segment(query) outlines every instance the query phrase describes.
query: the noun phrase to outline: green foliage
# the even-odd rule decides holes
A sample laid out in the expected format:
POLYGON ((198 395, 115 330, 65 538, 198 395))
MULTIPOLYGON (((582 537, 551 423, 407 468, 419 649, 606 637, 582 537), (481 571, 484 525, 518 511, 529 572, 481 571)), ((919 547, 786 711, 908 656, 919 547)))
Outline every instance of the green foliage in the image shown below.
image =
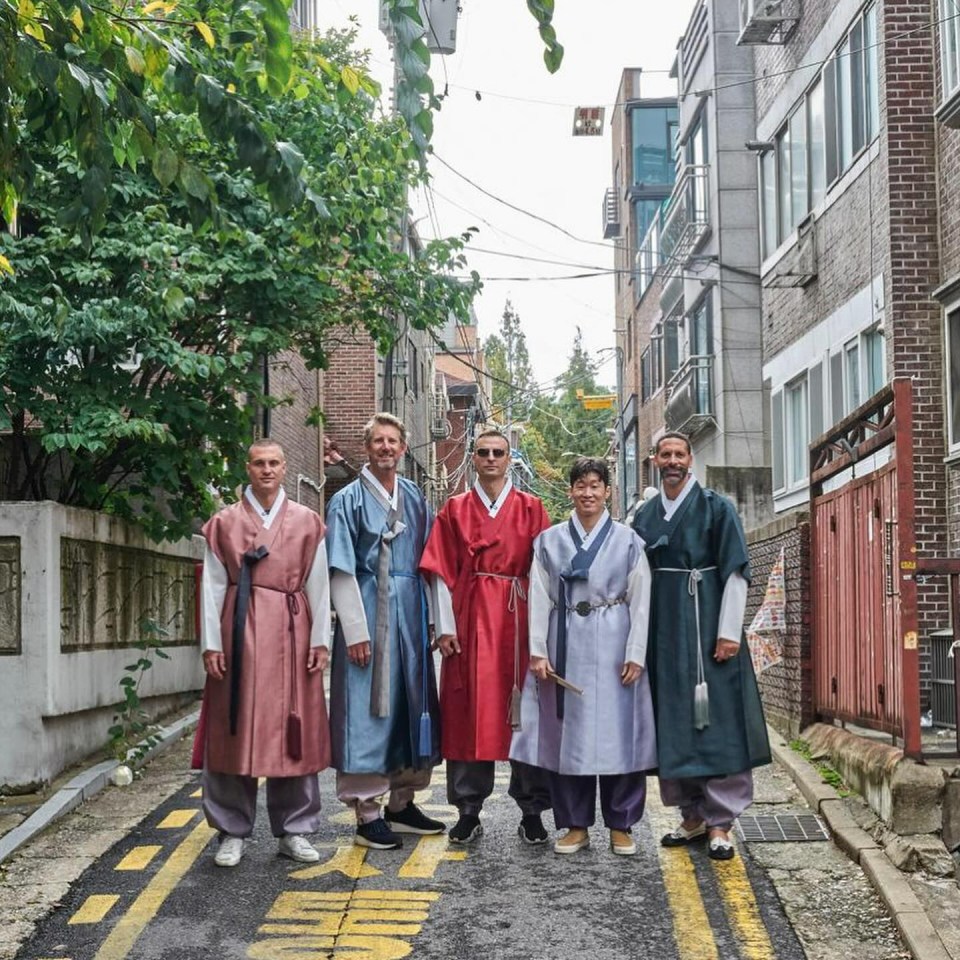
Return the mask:
POLYGON ((833 788, 841 798, 850 796, 853 792, 843 779, 842 775, 828 763, 819 758, 814 758, 809 742, 799 738, 789 742, 789 748, 799 755, 817 769, 823 782, 833 788))
MULTIPOLYGON (((406 189, 418 173, 405 154, 408 138, 400 120, 380 118, 359 65, 354 95, 342 78, 353 58, 351 34, 337 34, 319 43, 297 43, 289 61, 298 83, 277 96, 251 82, 247 99, 275 135, 276 151, 267 150, 253 128, 237 142, 243 154, 238 162, 206 136, 203 118, 181 107, 181 98, 165 89, 144 93, 182 150, 178 153, 126 159, 104 186, 108 196, 97 231, 78 231, 73 217, 91 215, 76 208, 91 173, 68 145, 52 146, 39 134, 26 141, 36 165, 36 187, 21 210, 19 239, 0 233, 0 251, 15 272, 0 282, 0 426, 12 435, 5 499, 48 499, 110 512, 140 522, 154 539, 182 536, 242 481, 239 455, 251 435, 251 411, 283 400, 264 395, 263 365, 296 349, 311 368, 324 367, 329 329, 341 323, 366 331, 385 349, 397 334, 392 317, 407 316, 416 327, 440 325, 452 314, 463 318, 480 281, 454 282, 448 274, 463 270, 466 236, 428 242, 416 260, 399 250, 397 230, 406 210, 406 189)), ((210 91, 226 89, 228 77, 204 80, 210 91)))
POLYGON ((493 378, 492 392, 493 418, 504 423, 527 420, 537 388, 520 319, 509 300, 507 300, 502 315, 499 334, 486 338, 484 349, 486 366, 493 378))
POLYGON ((126 666, 119 682, 124 698, 118 703, 108 735, 111 755, 121 763, 141 761, 152 748, 159 742, 158 725, 152 723, 140 700, 139 691, 144 675, 154 666, 154 658, 170 659, 162 646, 168 631, 152 620, 146 620, 141 625, 141 639, 134 645, 141 655, 135 662, 126 666))

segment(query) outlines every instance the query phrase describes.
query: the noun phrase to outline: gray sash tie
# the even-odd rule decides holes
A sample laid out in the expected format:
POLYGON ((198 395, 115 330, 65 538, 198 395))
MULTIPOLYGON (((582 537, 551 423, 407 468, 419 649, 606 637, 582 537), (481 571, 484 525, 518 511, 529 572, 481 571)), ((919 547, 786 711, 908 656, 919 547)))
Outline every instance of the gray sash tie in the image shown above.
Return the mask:
POLYGON ((403 492, 398 480, 396 507, 390 506, 362 473, 360 478, 366 489, 383 505, 388 506, 385 527, 380 537, 377 578, 376 630, 372 654, 372 667, 370 711, 372 716, 383 718, 390 716, 390 666, 391 656, 389 591, 392 547, 391 542, 407 527, 400 519, 403 515, 403 492))
POLYGON ((231 735, 236 735, 237 731, 239 708, 244 639, 247 613, 252 585, 252 567, 262 559, 270 554, 265 544, 248 551, 243 554, 239 573, 232 628, 232 652, 230 676, 229 722, 231 735))

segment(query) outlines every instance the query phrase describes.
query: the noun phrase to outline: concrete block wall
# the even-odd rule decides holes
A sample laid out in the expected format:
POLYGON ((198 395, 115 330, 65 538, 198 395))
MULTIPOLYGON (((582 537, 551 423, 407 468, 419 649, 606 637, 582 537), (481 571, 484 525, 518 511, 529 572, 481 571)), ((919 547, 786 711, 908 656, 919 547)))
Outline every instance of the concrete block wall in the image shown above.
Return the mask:
MULTIPOLYGON (((193 612, 194 570, 203 550, 199 539, 163 545, 149 542, 139 530, 110 516, 49 503, 0 502, 0 525, 9 555, 16 550, 19 579, 16 602, 20 623, 19 645, 0 644, 0 742, 0 790, 11 791, 45 784, 66 767, 106 745, 115 706, 122 697, 119 682, 133 658, 130 643, 139 636, 137 626, 146 616, 160 621, 171 634, 165 643, 170 659, 159 662, 144 674, 139 693, 147 708, 155 712, 195 697, 204 683, 193 612), (88 559, 79 564, 68 559, 79 554, 88 559)), ((0 621, 0 634, 9 635, 12 624, 0 621)))
POLYGON ((810 528, 808 514, 798 512, 749 531, 747 537, 751 560, 752 576, 745 618, 745 627, 749 626, 763 600, 770 572, 783 547, 785 554, 786 633, 784 637, 784 660, 763 672, 758 679, 765 711, 768 722, 787 737, 795 737, 813 721, 810 603, 810 528))

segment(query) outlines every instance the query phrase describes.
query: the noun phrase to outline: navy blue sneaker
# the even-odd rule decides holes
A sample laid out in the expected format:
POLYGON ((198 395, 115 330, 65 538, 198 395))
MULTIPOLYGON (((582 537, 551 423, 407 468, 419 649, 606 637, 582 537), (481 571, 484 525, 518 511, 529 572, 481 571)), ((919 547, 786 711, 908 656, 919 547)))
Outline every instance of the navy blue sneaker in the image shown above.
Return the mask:
POLYGON ((354 841, 355 844, 373 849, 386 850, 402 848, 403 844, 402 839, 390 829, 385 820, 381 817, 371 822, 358 825, 354 841))

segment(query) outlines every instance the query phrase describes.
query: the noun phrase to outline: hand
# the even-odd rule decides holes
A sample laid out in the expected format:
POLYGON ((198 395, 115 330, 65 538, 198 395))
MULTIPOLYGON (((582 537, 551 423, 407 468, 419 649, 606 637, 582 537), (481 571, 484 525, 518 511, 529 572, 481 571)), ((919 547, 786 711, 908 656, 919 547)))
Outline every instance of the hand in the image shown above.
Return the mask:
POLYGON ((461 652, 461 647, 456 636, 451 634, 446 634, 440 636, 437 640, 437 645, 440 650, 443 657, 447 658, 461 652))
POLYGON ((538 657, 530 657, 529 662, 529 671, 539 680, 544 681, 548 679, 548 675, 553 669, 548 658, 538 657))
POLYGON ((325 645, 318 647, 311 647, 308 652, 307 665, 307 673, 311 674, 324 671, 327 667, 329 662, 329 650, 325 645))
POLYGON ((723 638, 718 638, 714 655, 714 659, 719 662, 723 662, 736 656, 741 646, 738 642, 723 638))
POLYGON ((351 663, 357 666, 365 667, 369 664, 371 657, 371 646, 369 641, 365 641, 351 646, 347 646, 347 656, 351 663))
POLYGON ((620 674, 622 685, 629 686, 636 682, 642 674, 643 667, 635 662, 628 660, 623 666, 620 674))
POLYGON ((211 679, 218 680, 225 679, 226 671, 225 653, 218 651, 205 651, 202 656, 203 664, 205 672, 211 679))

